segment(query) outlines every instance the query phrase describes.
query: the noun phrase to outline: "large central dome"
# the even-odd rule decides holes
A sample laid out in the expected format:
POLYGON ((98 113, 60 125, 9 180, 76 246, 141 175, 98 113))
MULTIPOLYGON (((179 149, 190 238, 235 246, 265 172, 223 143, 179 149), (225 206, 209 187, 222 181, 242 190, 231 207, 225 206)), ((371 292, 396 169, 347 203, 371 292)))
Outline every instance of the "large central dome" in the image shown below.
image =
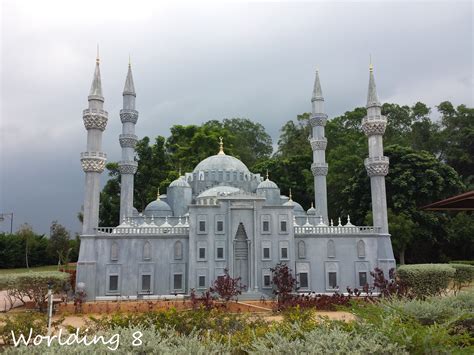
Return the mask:
POLYGON ((236 158, 222 153, 217 154, 207 158, 202 161, 195 167, 194 172, 205 171, 234 171, 246 173, 250 173, 249 170, 243 162, 236 158))

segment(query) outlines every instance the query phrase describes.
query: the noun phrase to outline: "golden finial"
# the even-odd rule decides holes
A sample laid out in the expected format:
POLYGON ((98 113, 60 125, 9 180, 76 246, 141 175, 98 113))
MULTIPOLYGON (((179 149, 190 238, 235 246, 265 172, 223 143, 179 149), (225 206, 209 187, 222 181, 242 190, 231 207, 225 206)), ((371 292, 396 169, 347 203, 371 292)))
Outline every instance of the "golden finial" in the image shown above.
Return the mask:
POLYGON ((223 136, 219 137, 219 141, 220 149, 218 154, 221 155, 225 155, 224 150, 223 137, 221 137, 223 136))
POLYGON ((292 191, 290 187, 289 192, 289 200, 292 201, 292 191))
POLYGON ((268 181, 269 177, 269 172, 267 168, 266 170, 266 178, 268 181))
POLYGON ((98 65, 100 61, 99 52, 99 45, 97 42, 97 51, 96 62, 98 65))
POLYGON ((160 200, 160 196, 159 187, 157 190, 157 200, 159 201, 160 200))
POLYGON ((369 54, 369 69, 372 73, 373 71, 373 66, 371 58, 371 54, 369 54))

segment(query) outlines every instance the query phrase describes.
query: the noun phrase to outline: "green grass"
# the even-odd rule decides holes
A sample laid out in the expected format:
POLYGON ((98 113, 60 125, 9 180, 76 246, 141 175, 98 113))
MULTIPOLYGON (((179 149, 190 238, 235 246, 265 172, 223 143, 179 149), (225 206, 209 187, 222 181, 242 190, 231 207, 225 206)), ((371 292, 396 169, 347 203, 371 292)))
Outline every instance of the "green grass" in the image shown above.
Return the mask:
MULTIPOLYGON (((29 272, 48 271, 54 271, 58 270, 58 265, 46 265, 48 266, 32 267, 28 269, 26 268, 1 269, 0 270, 0 274, 25 273, 23 272, 25 272, 31 271, 29 272)), ((75 269, 75 264, 71 265, 70 264, 68 269, 75 269)))

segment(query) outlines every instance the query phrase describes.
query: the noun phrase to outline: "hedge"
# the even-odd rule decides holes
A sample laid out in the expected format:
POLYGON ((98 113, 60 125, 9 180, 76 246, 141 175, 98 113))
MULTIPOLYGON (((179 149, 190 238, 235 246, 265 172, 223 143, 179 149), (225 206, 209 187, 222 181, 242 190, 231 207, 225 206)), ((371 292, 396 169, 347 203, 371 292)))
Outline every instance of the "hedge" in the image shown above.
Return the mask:
POLYGON ((450 262, 449 266, 453 267, 456 271, 453 278, 454 287, 456 291, 458 291, 463 287, 467 286, 472 282, 474 281, 474 267, 473 265, 461 264, 451 264, 450 262))
POLYGON ((449 264, 460 264, 473 265, 474 267, 474 260, 453 260, 455 261, 450 261, 449 264))
POLYGON ((418 298, 423 298, 427 296, 438 295, 447 289, 451 280, 454 278, 456 272, 455 268, 448 264, 416 264, 412 265, 402 265, 397 270, 397 274, 399 278, 414 294, 418 298))
POLYGON ((48 289, 48 283, 51 281, 53 292, 59 292, 63 290, 68 283, 70 276, 68 273, 55 271, 45 271, 43 272, 30 272, 14 274, 0 274, 0 290, 7 290, 7 294, 12 304, 16 299, 24 304, 29 300, 27 299, 34 301, 36 306, 41 310, 43 310, 47 295, 48 289))

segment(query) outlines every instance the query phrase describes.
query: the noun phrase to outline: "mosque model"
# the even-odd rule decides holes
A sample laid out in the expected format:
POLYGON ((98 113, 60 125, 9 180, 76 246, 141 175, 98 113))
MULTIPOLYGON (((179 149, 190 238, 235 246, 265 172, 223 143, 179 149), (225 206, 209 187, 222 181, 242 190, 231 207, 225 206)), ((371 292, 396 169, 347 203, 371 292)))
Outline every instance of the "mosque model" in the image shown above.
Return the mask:
POLYGON ((372 65, 370 71, 366 116, 362 122, 362 129, 368 137, 369 156, 364 162, 370 181, 374 226, 353 226, 348 216, 346 223, 328 221, 326 181, 328 165, 325 161, 326 138, 325 127, 327 121, 318 71, 312 96, 311 135, 309 139, 313 152, 312 172, 314 176, 315 206, 306 211, 290 196, 282 196, 279 187, 268 178, 250 172, 243 162, 225 153, 222 138, 218 153, 201 161, 192 172, 186 173, 170 184, 165 195, 159 195, 140 214, 133 206, 134 177, 138 164, 134 159, 137 139, 135 128, 138 118, 135 102, 136 96, 130 63, 123 93, 123 108, 120 112, 123 133, 118 136, 123 155, 119 165, 121 177, 120 216, 121 224, 115 227, 98 227, 99 215, 100 175, 105 167, 106 155, 101 149, 102 134, 108 121, 108 114, 103 108, 104 98, 102 94, 99 59, 97 59, 90 93, 88 97, 89 107, 83 111, 84 124, 87 131, 87 151, 81 154, 81 163, 85 176, 85 190, 83 228, 77 270, 77 286, 84 289, 89 300, 156 298, 190 294, 191 290, 204 291, 227 269, 231 277, 239 277, 247 289, 241 297, 254 298, 268 297, 272 294, 271 271, 278 263, 286 263, 293 271, 298 283, 298 292, 332 293, 350 287, 361 287, 371 282, 370 271, 377 267, 387 273, 395 264, 388 228, 385 183, 390 161, 383 154, 382 138, 388 121, 381 113, 381 105, 377 96, 372 65))

